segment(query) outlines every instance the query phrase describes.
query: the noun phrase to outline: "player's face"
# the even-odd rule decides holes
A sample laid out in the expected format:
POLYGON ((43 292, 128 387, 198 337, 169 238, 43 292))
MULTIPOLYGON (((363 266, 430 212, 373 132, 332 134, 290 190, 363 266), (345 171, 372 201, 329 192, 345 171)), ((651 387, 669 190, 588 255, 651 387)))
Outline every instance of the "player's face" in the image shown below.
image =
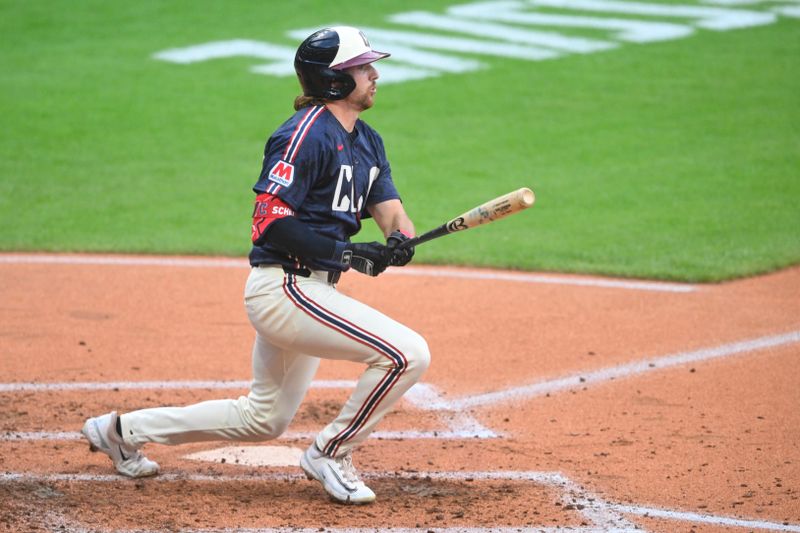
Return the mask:
POLYGON ((377 80, 379 77, 378 71, 371 63, 350 68, 346 71, 352 76, 356 83, 356 88, 348 95, 347 100, 360 112, 372 107, 377 88, 377 80))

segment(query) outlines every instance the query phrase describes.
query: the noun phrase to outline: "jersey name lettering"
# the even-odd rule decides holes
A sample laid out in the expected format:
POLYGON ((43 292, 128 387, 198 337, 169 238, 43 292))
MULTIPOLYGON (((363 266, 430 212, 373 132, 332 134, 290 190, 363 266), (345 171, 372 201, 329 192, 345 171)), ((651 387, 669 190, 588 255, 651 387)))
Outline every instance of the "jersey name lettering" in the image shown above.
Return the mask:
POLYGON ((290 216, 294 214, 293 210, 291 208, 282 206, 273 205, 271 215, 286 216, 290 216))

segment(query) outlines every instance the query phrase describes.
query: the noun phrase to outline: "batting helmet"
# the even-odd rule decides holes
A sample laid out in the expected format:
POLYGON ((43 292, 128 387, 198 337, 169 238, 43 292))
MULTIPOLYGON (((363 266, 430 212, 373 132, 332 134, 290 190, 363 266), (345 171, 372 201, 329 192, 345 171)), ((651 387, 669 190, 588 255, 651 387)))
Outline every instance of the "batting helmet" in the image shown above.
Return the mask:
POLYGON ((344 99, 355 87, 355 81, 344 69, 373 62, 391 55, 373 50, 363 32, 355 28, 347 26, 338 26, 320 30, 307 37, 297 50, 294 62, 294 67, 303 90, 303 95, 331 100, 344 99))

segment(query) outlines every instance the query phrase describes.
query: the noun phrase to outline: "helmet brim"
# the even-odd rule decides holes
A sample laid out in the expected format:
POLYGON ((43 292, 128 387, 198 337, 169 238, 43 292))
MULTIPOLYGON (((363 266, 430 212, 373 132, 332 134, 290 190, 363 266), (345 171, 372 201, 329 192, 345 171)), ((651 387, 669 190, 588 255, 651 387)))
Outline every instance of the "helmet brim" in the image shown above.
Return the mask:
POLYGON ((353 67, 371 63, 390 56, 390 53, 381 52, 373 50, 369 51, 336 65, 330 65, 330 68, 337 70, 344 70, 353 67))

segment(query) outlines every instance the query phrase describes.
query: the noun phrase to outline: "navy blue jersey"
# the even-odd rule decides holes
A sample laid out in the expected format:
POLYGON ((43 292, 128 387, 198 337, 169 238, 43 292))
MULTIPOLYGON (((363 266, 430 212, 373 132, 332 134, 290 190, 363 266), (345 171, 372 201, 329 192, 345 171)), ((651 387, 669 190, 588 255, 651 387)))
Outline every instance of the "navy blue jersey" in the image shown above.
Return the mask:
MULTIPOLYGON (((294 216, 318 234, 340 241, 347 241, 361 229, 361 220, 370 216, 365 207, 392 199, 400 199, 392 179, 381 136, 363 121, 358 120, 352 133, 347 132, 336 118, 323 106, 312 106, 299 110, 271 136, 266 145, 261 173, 253 190, 258 194, 267 193, 278 197, 294 210, 294 216)), ((267 263, 297 266, 298 261, 302 266, 317 270, 344 270, 339 262, 307 258, 294 258, 268 243, 253 247, 249 262, 253 265, 267 263)))

